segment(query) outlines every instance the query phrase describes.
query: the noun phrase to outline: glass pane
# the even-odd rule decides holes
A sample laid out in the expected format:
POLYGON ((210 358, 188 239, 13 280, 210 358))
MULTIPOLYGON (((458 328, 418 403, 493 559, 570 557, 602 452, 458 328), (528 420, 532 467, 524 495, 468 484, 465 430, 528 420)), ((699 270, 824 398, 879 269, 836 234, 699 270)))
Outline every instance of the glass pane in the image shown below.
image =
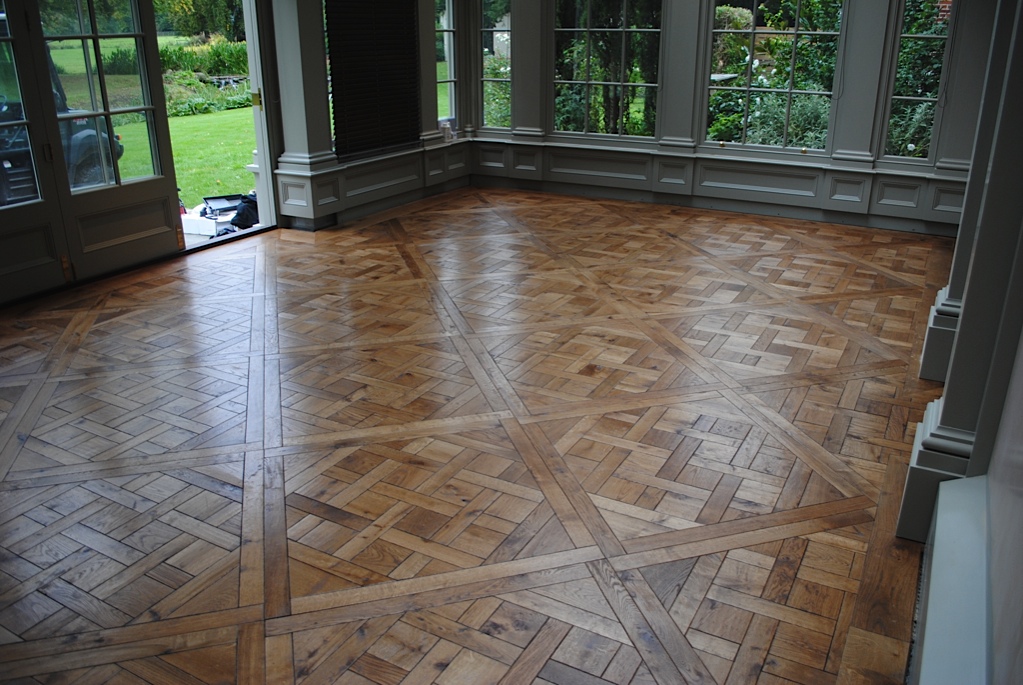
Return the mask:
MULTIPOLYGON (((438 120, 453 118, 454 114, 453 100, 454 90, 454 84, 450 82, 438 82, 437 87, 437 98, 438 120)), ((438 76, 440 75, 439 71, 442 65, 438 63, 438 76)))
POLYGON ((483 82, 483 124, 487 127, 509 128, 511 119, 510 112, 511 86, 510 82, 487 81, 483 82))
POLYGON ((10 36, 9 29, 7 22, 4 0, 0 0, 0 38, 5 38, 10 36))
POLYGON ((772 29, 783 31, 794 31, 797 25, 797 2, 790 0, 787 1, 764 3, 758 8, 761 14, 760 22, 758 20, 758 26, 762 26, 766 25, 772 29))
POLYGON ((772 33, 774 34, 756 33, 757 48, 752 67, 752 75, 751 86, 759 88, 781 88, 786 89, 790 87, 791 64, 794 42, 792 35, 772 33))
POLYGON ((797 94, 792 96, 790 108, 787 146, 820 150, 825 149, 829 121, 831 101, 829 96, 819 95, 803 95, 797 94))
POLYGON ((139 32, 134 13, 132 0, 103 0, 102 4, 97 2, 96 7, 99 11, 96 16, 98 32, 102 34, 118 34, 139 32))
POLYGON ((743 91, 721 90, 710 92, 707 139, 713 141, 736 142, 742 142, 743 138, 745 103, 745 95, 743 91))
POLYGON ((621 28, 623 18, 624 0, 591 0, 591 28, 621 28))
POLYGON ((586 86, 582 84, 556 84, 554 129, 560 131, 585 132, 586 114, 586 86))
POLYGON ((595 133, 616 134, 620 133, 620 129, 622 117, 622 87, 615 85, 590 85, 588 131, 595 133))
POLYGON ((35 167, 29 141, 28 128, 24 125, 3 125, 11 110, 9 102, 7 111, 0 112, 0 207, 36 200, 39 196, 35 167))
POLYGON ((556 15, 556 28, 587 28, 587 10, 588 0, 558 0, 556 15))
MULTIPOLYGON (((109 138, 107 132, 107 117, 64 118, 59 122, 61 129, 61 137, 72 191, 104 185, 113 185, 115 181, 109 138)), ((121 142, 114 140, 118 158, 123 152, 121 142)))
POLYGON ((449 29, 453 28, 453 14, 450 10, 450 0, 444 0, 436 3, 435 8, 435 28, 440 29, 449 29))
POLYGON ((909 38, 902 38, 900 46, 893 96, 925 97, 933 98, 937 97, 943 63, 945 39, 909 38))
POLYGON ((775 146, 783 146, 785 138, 786 104, 787 96, 782 93, 752 93, 750 97, 749 113, 745 143, 775 146))
POLYGON ((631 28, 660 28, 661 14, 661 0, 629 0, 627 4, 627 26, 631 28))
POLYGON ((80 0, 41 0, 39 6, 44 36, 75 35, 82 35, 91 31, 88 21, 83 21, 83 8, 80 0))
POLYGON ((793 89, 830 92, 833 86, 838 40, 838 36, 803 36, 798 39, 796 50, 796 65, 793 82, 793 89))
POLYGON ((800 8, 799 29, 805 31, 838 32, 840 28, 842 0, 816 0, 809 2, 803 1, 800 8))
POLYGON ((140 63, 134 39, 100 39, 100 45, 103 62, 104 76, 110 108, 113 110, 143 106, 147 104, 140 75, 140 63))
POLYGON ((907 0, 905 8, 903 34, 924 35, 938 35, 943 36, 947 35, 949 20, 953 2, 946 0, 907 0))
POLYGON ((656 116, 656 88, 650 87, 626 87, 624 94, 625 115, 624 120, 624 133, 628 135, 643 136, 653 136, 655 132, 656 116))
POLYGON ((601 81, 620 82, 622 78, 622 56, 623 34, 619 32, 604 32, 592 31, 590 35, 590 65, 589 80, 594 81, 601 81))
POLYGON ((156 172, 152 150, 154 137, 152 114, 139 112, 112 116, 116 140, 115 144, 122 152, 118 163, 121 179, 125 181, 153 176, 156 172))
POLYGON ((924 158, 928 155, 931 133, 934 117, 934 103, 894 100, 891 107, 885 153, 889 155, 924 158))
POLYGON ((498 28, 509 29, 511 25, 510 8, 510 0, 482 0, 483 16, 483 28, 498 28))
POLYGON ((102 109, 102 101, 93 48, 94 41, 90 39, 84 40, 70 40, 50 41, 48 45, 53 64, 51 76, 53 93, 59 114, 74 110, 95 112, 102 109))
MULTIPOLYGON (((448 69, 447 65, 451 63, 454 52, 454 34, 451 32, 438 32, 436 36, 436 57, 438 65, 445 64, 445 74, 451 73, 453 76, 453 70, 448 69)), ((449 78, 446 74, 443 78, 449 78)), ((438 74, 440 74, 439 67, 438 74)))
POLYGON ((555 33, 556 47, 555 80, 568 81, 577 81, 586 80, 586 33, 574 31, 559 31, 555 33))
POLYGON ((658 84, 658 76, 660 33, 646 32, 642 33, 628 32, 626 45, 627 49, 626 62, 628 69, 625 80, 636 83, 658 84))
POLYGON ((748 87, 748 67, 750 56, 750 43, 751 33, 715 33, 712 52, 710 80, 712 84, 719 84, 740 87, 748 87))

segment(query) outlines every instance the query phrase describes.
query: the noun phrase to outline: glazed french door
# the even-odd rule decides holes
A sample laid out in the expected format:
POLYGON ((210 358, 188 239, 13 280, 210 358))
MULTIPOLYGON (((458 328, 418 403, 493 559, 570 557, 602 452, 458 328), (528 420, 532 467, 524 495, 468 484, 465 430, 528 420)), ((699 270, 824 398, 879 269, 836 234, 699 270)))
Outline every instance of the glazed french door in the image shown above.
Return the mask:
POLYGON ((180 226, 151 1, 145 0, 0 0, 0 167, 0 303, 73 280, 87 278, 157 258, 181 250, 180 226))

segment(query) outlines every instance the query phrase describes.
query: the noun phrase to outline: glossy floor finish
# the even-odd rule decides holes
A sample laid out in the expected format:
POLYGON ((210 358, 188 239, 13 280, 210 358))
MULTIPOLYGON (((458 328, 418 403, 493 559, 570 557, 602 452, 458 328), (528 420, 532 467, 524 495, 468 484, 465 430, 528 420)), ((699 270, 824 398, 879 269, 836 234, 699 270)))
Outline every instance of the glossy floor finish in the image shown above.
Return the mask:
POLYGON ((0 312, 0 678, 17 683, 589 684, 606 683, 897 683, 905 676, 921 548, 892 536, 916 423, 941 386, 915 378, 921 339, 935 288, 945 283, 953 245, 949 239, 653 205, 468 188, 318 234, 272 231, 0 312))

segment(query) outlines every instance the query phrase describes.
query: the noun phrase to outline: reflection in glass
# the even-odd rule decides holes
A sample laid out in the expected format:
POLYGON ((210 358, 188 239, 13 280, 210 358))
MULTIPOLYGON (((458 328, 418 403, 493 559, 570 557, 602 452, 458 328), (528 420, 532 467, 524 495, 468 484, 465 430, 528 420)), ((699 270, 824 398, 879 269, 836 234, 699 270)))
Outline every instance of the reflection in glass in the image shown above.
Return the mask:
POLYGON ((6 12, 4 0, 0 0, 0 14, 4 17, 0 22, 0 38, 5 38, 10 36, 9 29, 6 19, 6 12))
POLYGON ((98 33, 105 34, 115 34, 134 33, 139 31, 133 9, 133 2, 129 0, 104 0, 102 6, 103 10, 96 15, 98 33))
POLYGON ((39 8, 44 36, 69 36, 82 35, 91 31, 87 18, 83 16, 83 8, 81 0, 40 0, 39 8))
MULTIPOLYGON (((106 117, 84 117, 60 120, 62 142, 72 190, 78 190, 116 184, 111 152, 111 141, 108 133, 106 117)), ((124 151, 119 141, 114 140, 119 155, 124 151)))
POLYGON ((51 41, 47 44, 52 62, 51 77, 53 92, 58 115, 70 111, 95 112, 103 110, 99 78, 95 60, 94 40, 90 39, 83 40, 63 40, 51 41))
MULTIPOLYGON (((35 166, 30 143, 29 131, 23 106, 12 46, 9 40, 2 40, 0 44, 0 207, 39 199, 39 193, 35 166)), ((6 23, 0 23, 0 37, 7 38, 6 23)), ((4 6, 0 4, 0 12, 4 6)))

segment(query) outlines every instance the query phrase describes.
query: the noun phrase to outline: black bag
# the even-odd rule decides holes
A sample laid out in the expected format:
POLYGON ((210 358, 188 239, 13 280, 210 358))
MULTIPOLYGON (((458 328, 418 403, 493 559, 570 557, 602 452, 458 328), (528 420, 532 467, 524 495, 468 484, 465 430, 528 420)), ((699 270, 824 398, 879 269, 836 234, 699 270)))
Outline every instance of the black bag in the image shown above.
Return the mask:
POLYGON ((255 191, 242 197, 236 207, 236 214, 231 220, 231 224, 240 229, 246 229, 251 227, 259 222, 258 210, 255 191))

